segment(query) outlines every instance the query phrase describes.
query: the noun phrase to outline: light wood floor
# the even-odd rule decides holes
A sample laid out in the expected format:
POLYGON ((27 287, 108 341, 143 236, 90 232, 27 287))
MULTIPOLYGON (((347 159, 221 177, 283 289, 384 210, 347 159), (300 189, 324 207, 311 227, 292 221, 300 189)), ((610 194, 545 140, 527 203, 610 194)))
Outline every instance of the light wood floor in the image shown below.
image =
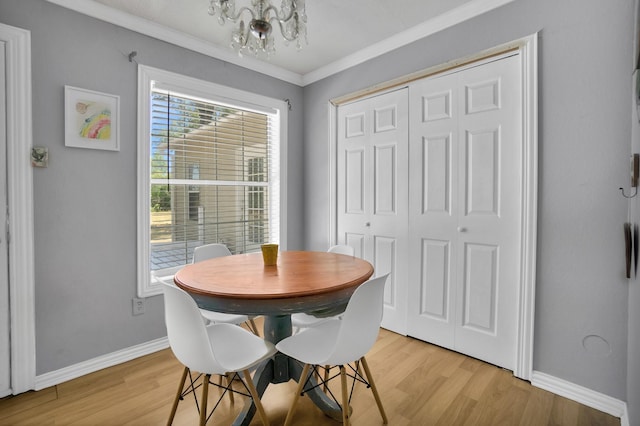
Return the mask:
MULTIPOLYGON (((619 419, 534 387, 516 378, 509 372, 457 353, 410 338, 382 330, 378 341, 367 357, 391 425, 577 425, 620 425, 619 419)), ((168 349, 37 392, 30 392, 0 400, 0 425, 161 425, 166 423, 183 367, 168 349)), ((296 384, 291 383, 271 385, 262 399, 272 425, 282 425, 296 384)), ((354 395, 352 421, 355 426, 381 425, 382 421, 370 390, 359 384, 354 395)), ((299 400, 294 425, 336 425, 340 424, 324 416, 305 396, 299 400)), ((234 406, 226 397, 208 424, 228 425, 245 402, 237 396, 234 406)), ((174 425, 197 425, 197 414, 193 399, 186 399, 180 403, 174 425)), ((332 388, 339 392, 339 379, 332 388)), ((256 415, 251 425, 260 425, 256 415)), ((212 389, 211 402, 218 391, 212 389)))

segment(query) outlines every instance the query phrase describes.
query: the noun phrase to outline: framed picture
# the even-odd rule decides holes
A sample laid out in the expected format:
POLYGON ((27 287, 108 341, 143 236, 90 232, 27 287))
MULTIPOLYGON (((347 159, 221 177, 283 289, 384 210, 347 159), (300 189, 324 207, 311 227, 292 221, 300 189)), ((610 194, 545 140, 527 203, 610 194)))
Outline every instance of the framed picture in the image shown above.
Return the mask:
POLYGON ((68 86, 65 86, 65 146, 83 148, 119 151, 119 96, 68 86))

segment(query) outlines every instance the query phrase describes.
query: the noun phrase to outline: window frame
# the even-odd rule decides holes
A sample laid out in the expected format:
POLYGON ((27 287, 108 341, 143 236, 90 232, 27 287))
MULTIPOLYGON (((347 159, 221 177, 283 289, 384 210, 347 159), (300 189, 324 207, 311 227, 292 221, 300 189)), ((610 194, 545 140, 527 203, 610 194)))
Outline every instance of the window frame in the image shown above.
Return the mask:
MULTIPOLYGON (((272 170, 271 185, 279 190, 279 197, 275 197, 274 202, 278 202, 279 223, 273 223, 279 236, 279 244, 282 250, 286 249, 287 231, 286 226, 287 184, 287 157, 288 109, 285 101, 264 96, 144 65, 138 65, 137 177, 137 267, 138 271, 137 288, 137 296, 143 298, 163 293, 159 281, 173 280, 173 274, 155 275, 150 271, 149 262, 151 253, 150 246, 150 200, 151 194, 150 175, 151 167, 150 163, 151 99, 152 85, 157 83, 164 88, 186 95, 210 100, 214 102, 266 113, 277 113, 279 123, 279 166, 277 170, 272 170)), ((174 273, 182 267, 177 267, 174 273)))

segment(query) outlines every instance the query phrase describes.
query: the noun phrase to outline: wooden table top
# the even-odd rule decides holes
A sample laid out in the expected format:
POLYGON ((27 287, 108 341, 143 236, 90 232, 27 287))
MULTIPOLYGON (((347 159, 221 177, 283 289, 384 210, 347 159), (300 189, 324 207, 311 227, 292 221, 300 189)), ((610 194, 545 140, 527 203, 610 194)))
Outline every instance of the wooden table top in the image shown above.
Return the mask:
POLYGON ((277 266, 264 266, 261 253, 254 253, 220 257, 188 265, 176 273, 174 279, 176 285, 193 295, 240 300, 263 300, 314 297, 347 290, 353 290, 360 284, 370 278, 373 273, 373 267, 369 262, 353 256, 324 252, 300 251, 286 251, 279 253, 277 266))

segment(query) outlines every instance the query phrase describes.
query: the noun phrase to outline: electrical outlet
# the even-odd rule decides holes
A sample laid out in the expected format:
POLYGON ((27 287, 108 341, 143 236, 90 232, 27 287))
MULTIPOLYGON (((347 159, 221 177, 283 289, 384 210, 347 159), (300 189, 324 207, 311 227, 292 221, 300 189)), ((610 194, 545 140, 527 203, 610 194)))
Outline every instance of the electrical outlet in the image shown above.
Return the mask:
POLYGON ((142 298, 134 298, 132 299, 133 311, 133 315, 140 315, 145 313, 145 300, 142 298))

